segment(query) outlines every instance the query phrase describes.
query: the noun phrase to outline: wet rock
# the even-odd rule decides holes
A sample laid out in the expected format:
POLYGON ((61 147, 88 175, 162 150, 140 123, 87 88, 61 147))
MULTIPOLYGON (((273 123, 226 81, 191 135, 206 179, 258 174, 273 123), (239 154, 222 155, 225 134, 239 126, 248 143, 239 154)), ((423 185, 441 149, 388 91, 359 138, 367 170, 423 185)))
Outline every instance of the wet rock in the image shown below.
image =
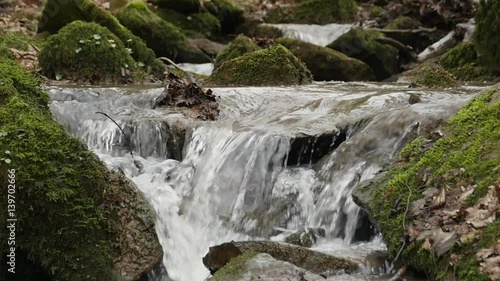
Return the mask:
POLYGON ((319 275, 309 272, 290 263, 274 259, 271 255, 263 253, 250 253, 233 259, 224 267, 208 280, 217 281, 242 281, 257 278, 263 280, 278 280, 301 281, 307 280, 310 281, 322 281, 326 279, 319 275))
POLYGON ((388 172, 383 172, 376 175, 371 179, 362 182, 356 186, 352 193, 352 197, 354 202, 363 209, 368 216, 369 219, 379 230, 380 228, 377 221, 373 216, 373 211, 371 205, 373 198, 373 192, 377 190, 379 186, 383 183, 388 172))
POLYGON ((45 75, 50 78, 59 80, 63 79, 97 84, 102 83, 125 83, 133 81, 136 76, 143 72, 133 59, 120 39, 107 29, 94 23, 90 23, 79 21, 75 21, 61 29, 57 34, 50 37, 47 41, 46 47, 42 49, 39 58, 40 65, 45 75))
POLYGON ((275 242, 267 241, 247 241, 245 242, 230 242, 215 246, 210 248, 208 253, 203 259, 203 263, 213 274, 224 267, 230 260, 243 254, 252 252, 263 253, 267 253, 275 259, 288 262, 313 273, 329 276, 339 271, 353 272, 357 268, 356 264, 347 260, 335 257, 325 254, 313 251, 306 248, 275 242))
POLYGON ((398 50, 394 47, 377 42, 376 39, 383 36, 381 33, 375 31, 365 30, 358 28, 353 28, 351 31, 341 36, 336 40, 328 45, 327 47, 343 53, 348 56, 362 61, 372 68, 373 71, 377 80, 382 80, 388 78, 399 71, 398 60, 398 50))
POLYGON ((225 62, 215 70, 209 78, 208 82, 215 85, 224 86, 269 86, 310 84, 312 81, 312 75, 302 62, 289 51, 281 45, 277 45, 268 49, 260 50, 244 54, 244 55, 234 59, 225 62))
POLYGON ((217 55, 214 65, 214 69, 216 69, 224 62, 241 56, 244 54, 262 49, 249 38, 243 35, 240 35, 237 37, 217 55))
POLYGON ((421 97, 419 95, 412 93, 412 95, 411 93, 408 101, 410 105, 411 104, 420 103, 421 101, 421 97))
POLYGON ((38 24, 38 33, 47 32, 51 34, 55 34, 63 27, 69 23, 78 20, 97 23, 102 26, 107 28, 119 38, 131 51, 131 56, 137 62, 144 64, 144 69, 148 70, 158 78, 163 75, 164 68, 164 64, 157 59, 153 51, 147 47, 145 43, 140 38, 136 36, 129 30, 119 23, 117 19, 109 13, 100 8, 90 0, 78 0, 61 2, 57 0, 47 0, 44 6, 40 20, 38 24))
POLYGON ((278 38, 283 36, 283 32, 279 29, 275 27, 263 24, 262 20, 254 19, 246 19, 244 24, 241 25, 237 28, 236 33, 241 33, 249 37, 254 38, 278 38))
POLYGON ((287 166, 297 166, 306 164, 309 165, 317 163, 321 158, 337 148, 342 143, 346 140, 347 136, 345 128, 338 131, 334 130, 325 132, 318 136, 314 136, 303 134, 299 134, 295 136, 292 142, 287 161, 287 166))
POLYGON ((308 229, 303 229, 296 232, 292 234, 285 239, 285 242, 303 247, 307 247, 308 248, 315 244, 318 238, 323 237, 325 237, 325 230, 321 228, 306 228, 308 229))
POLYGON ((171 73, 168 78, 169 80, 162 95, 155 100, 154 108, 164 106, 172 106, 172 107, 189 109, 192 115, 201 120, 216 120, 219 114, 219 107, 215 97, 210 89, 205 91, 195 83, 187 83, 171 73))
POLYGON ((210 62, 210 58, 206 56, 203 52, 187 41, 179 28, 155 15, 144 2, 131 2, 115 13, 116 16, 120 22, 137 36, 145 40, 147 46, 154 50, 157 56, 162 56, 167 57, 178 62, 182 62, 201 63, 210 62))
POLYGON ((361 61, 349 57, 337 51, 298 40, 289 38, 279 38, 275 42, 286 47, 297 57, 304 62, 313 75, 314 80, 319 81, 370 81, 375 80, 375 76, 371 68, 366 64, 361 61))

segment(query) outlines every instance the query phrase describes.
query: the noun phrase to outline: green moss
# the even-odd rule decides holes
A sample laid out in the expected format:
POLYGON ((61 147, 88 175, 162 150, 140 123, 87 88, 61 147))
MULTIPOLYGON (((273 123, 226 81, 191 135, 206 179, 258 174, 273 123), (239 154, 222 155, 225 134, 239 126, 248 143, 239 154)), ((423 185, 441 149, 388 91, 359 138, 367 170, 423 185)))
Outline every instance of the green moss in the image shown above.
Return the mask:
POLYGON ((494 72, 486 68, 481 64, 475 45, 471 42, 462 42, 453 48, 447 51, 444 55, 440 57, 439 61, 443 67, 459 79, 463 81, 490 81, 494 79, 496 75, 494 72))
POLYGON ((19 49, 17 50, 27 51, 30 45, 35 43, 35 40, 31 37, 21 32, 8 32, 0 35, 0 44, 4 44, 6 47, 10 48, 19 49))
POLYGON ((379 6, 373 5, 370 10, 370 17, 377 17, 381 15, 384 11, 384 9, 383 8, 379 6))
POLYGON ((219 19, 210 13, 206 12, 191 14, 186 15, 170 9, 162 9, 156 9, 155 12, 159 17, 166 21, 170 22, 176 26, 182 29, 183 33, 184 33, 190 37, 204 37, 213 38, 219 34, 220 34, 221 25, 219 19))
POLYGON ((244 273, 245 267, 246 262, 250 260, 260 253, 254 252, 248 252, 234 258, 230 260, 230 262, 223 267, 214 274, 209 280, 214 281, 228 281, 237 280, 242 277, 243 273, 244 273))
POLYGON ((47 0, 44 5, 41 18, 38 27, 38 33, 47 32, 54 34, 65 25, 71 22, 78 20, 90 22, 94 22, 108 29, 118 37, 126 46, 132 50, 132 56, 136 62, 144 64, 147 70, 158 77, 163 77, 164 64, 157 59, 153 51, 147 47, 145 43, 138 37, 133 34, 129 30, 119 23, 117 19, 107 12, 101 9, 90 0, 77 0, 65 1, 61 4, 56 0, 47 0))
POLYGON ((274 10, 267 19, 268 22, 273 23, 292 23, 315 24, 321 24, 351 22, 355 21, 357 17, 357 6, 355 1, 351 0, 298 0, 296 6, 286 10, 274 10))
POLYGON ((412 82, 420 86, 431 88, 445 88, 454 87, 459 85, 458 81, 447 71, 438 63, 434 61, 429 61, 420 65, 416 68, 411 71, 412 79, 411 77, 412 82))
POLYGON ((202 9, 200 5, 201 1, 199 0, 155 0, 151 1, 158 6, 163 8, 170 9, 183 13, 196 13, 200 11, 202 9))
POLYGON ((223 62, 239 57, 246 53, 256 51, 262 49, 258 45, 254 43, 251 39, 243 35, 239 35, 239 36, 221 51, 220 51, 215 60, 214 69, 218 68, 223 62))
POLYGON ((231 85, 236 86, 266 86, 289 85, 298 85, 311 83, 312 78, 310 72, 300 60, 284 47, 279 44, 271 48, 247 53, 237 58, 222 63, 212 74, 208 81, 217 85, 227 86, 231 85))
MULTIPOLYGON (((416 190, 422 183, 422 172, 427 169, 433 178, 443 178, 450 169, 464 168, 465 172, 461 177, 470 179, 476 186, 476 190, 469 204, 475 204, 477 200, 486 194, 488 186, 496 183, 500 177, 500 170, 496 167, 500 166, 500 102, 498 98, 500 94, 498 88, 494 88, 482 93, 468 104, 444 125, 445 136, 437 141, 431 149, 422 153, 418 150, 423 139, 419 138, 408 145, 401 153, 401 160, 389 172, 384 181, 379 183, 370 205, 373 215, 378 222, 390 254, 396 256, 403 244, 403 217, 405 213, 406 205, 401 203, 394 208, 396 201, 407 202, 409 195, 411 201, 421 199, 422 190, 416 190)), ((442 280, 449 274, 455 272, 457 280, 471 281, 476 280, 485 280, 484 274, 479 271, 475 254, 480 248, 493 246, 497 244, 500 231, 500 224, 496 221, 485 230, 479 230, 479 236, 475 241, 458 245, 451 249, 449 253, 439 258, 429 251, 422 249, 420 242, 407 243, 402 253, 401 258, 403 262, 415 268, 428 274, 431 280, 442 280), (460 261, 453 267, 449 266, 451 253, 462 255, 460 261)), ((455 187, 457 178, 450 178, 440 183, 455 187)), ((410 224, 412 220, 406 219, 406 225, 410 224)))
POLYGON ((377 80, 382 80, 388 78, 399 71, 398 60, 398 50, 391 46, 377 42, 376 39, 384 35, 380 33, 372 30, 365 30, 361 28, 354 28, 347 32, 326 47, 330 48, 343 53, 348 56, 355 58, 364 62, 372 68, 377 80))
POLYGON ((289 38, 279 38, 275 42, 286 47, 297 57, 305 63, 307 67, 311 72, 315 80, 320 81, 329 81, 333 80, 342 81, 362 81, 360 80, 371 81, 376 79, 370 67, 361 61, 351 58, 337 51, 298 40, 289 38))
POLYGON ((164 56, 175 60, 182 48, 185 48, 185 38, 180 29, 168 22, 163 20, 152 12, 144 2, 131 2, 121 9, 115 14, 119 21, 136 35, 145 40, 146 44, 159 56, 164 56))
POLYGON ((474 34, 474 41, 479 52, 483 57, 483 61, 491 70, 500 71, 500 1, 489 1, 481 0, 475 19, 477 24, 474 34))
MULTIPOLYGON (((3 187, 7 187, 8 169, 16 169, 16 237, 17 251, 25 253, 31 261, 36 261, 53 280, 118 280, 113 269, 113 254, 109 245, 109 228, 105 220, 105 213, 100 209, 102 204, 101 195, 106 192, 107 180, 107 170, 94 154, 76 139, 67 136, 63 128, 54 121, 47 105, 48 97, 39 87, 40 81, 24 71, 13 62, 4 61, 0 63, 0 79, 4 88, 9 87, 8 92, 2 90, 2 100, 0 104, 0 133, 0 158, 8 158, 11 162, 0 161, 0 181, 3 187)), ((8 212, 2 208, 0 218, 6 222, 8 212)), ((0 192, 2 197, 7 198, 7 188, 2 188, 0 192)), ((4 265, 6 261, 4 247, 0 260, 4 265)), ((6 242, 7 232, 1 231, 0 238, 6 242)), ((21 266, 15 270, 24 271, 21 266)))
POLYGON ((95 83, 108 82, 126 82, 126 77, 121 74, 126 70, 130 71, 132 75, 140 74, 140 68, 131 57, 124 44, 112 33, 107 29, 94 23, 88 23, 80 21, 76 21, 69 24, 63 28, 55 35, 50 36, 47 41, 47 46, 40 52, 39 61, 44 73, 50 78, 65 79, 80 81, 90 81, 95 83))
POLYGON ((6 47, 4 44, 0 44, 0 58, 3 58, 13 60, 15 59, 15 56, 10 49, 11 48, 6 47))

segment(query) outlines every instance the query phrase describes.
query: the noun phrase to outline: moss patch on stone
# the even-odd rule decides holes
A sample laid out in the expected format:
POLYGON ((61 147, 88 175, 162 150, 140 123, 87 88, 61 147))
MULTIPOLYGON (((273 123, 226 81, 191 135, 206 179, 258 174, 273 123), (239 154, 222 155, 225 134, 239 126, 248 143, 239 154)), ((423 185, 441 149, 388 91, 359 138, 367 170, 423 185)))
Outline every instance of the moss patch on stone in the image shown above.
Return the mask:
MULTIPOLYGON (((400 154, 400 159, 389 171, 383 181, 378 182, 370 205, 371 213, 377 221, 391 256, 396 256, 402 247, 408 229, 403 229, 403 220, 406 213, 406 203, 395 204, 398 202, 412 202, 423 197, 422 193, 426 188, 448 186, 447 190, 460 189, 463 182, 476 185, 475 191, 468 201, 470 207, 488 192, 488 187, 497 184, 500 177, 500 118, 500 91, 497 86, 480 94, 444 125, 444 136, 435 142, 431 149, 422 152, 420 148, 425 138, 418 138, 407 146, 400 154), (449 171, 453 169, 462 169, 463 173, 453 176, 449 171), (427 185, 423 174, 427 174, 427 179, 431 179, 427 185)), ((488 280, 488 276, 481 270, 476 254, 481 248, 494 247, 500 237, 500 225, 498 216, 495 221, 485 228, 478 229, 474 238, 465 242, 460 242, 440 257, 431 250, 427 250, 422 241, 406 241, 400 257, 401 261, 425 273, 432 280, 445 280, 450 274, 453 279, 468 281, 488 280), (453 259, 453 255, 461 257, 457 260, 453 259)), ((406 218, 406 227, 412 224, 412 218, 406 218)))
POLYGON ((496 75, 500 75, 500 73, 496 73, 484 67, 484 66, 480 61, 475 45, 471 42, 462 42, 453 48, 447 51, 444 55, 440 57, 439 61, 442 66, 460 80, 463 81, 490 81, 495 78, 496 75))
POLYGON ((242 56, 243 54, 255 51, 262 49, 249 38, 240 34, 239 36, 221 51, 220 51, 215 60, 214 69, 218 68, 223 62, 242 56))
POLYGON ((230 262, 223 267, 214 274, 209 280, 214 281, 221 281, 238 280, 238 278, 241 278, 244 272, 246 262, 250 260, 260 253, 257 252, 248 252, 234 258, 230 260, 230 262))
POLYGON ((94 23, 89 23, 80 21, 76 21, 69 24, 63 28, 55 35, 50 36, 47 41, 47 46, 40 52, 39 61, 45 75, 53 79, 64 79, 96 83, 121 83, 126 82, 127 78, 139 78, 144 74, 140 66, 134 61, 129 52, 119 38, 112 33, 106 28, 94 23), (125 75, 128 70, 129 75, 125 75))
POLYGON ((273 23, 291 23, 314 24, 342 23, 355 21, 357 17, 357 6, 355 1, 351 0, 298 0, 295 6, 288 9, 281 9, 273 10, 267 19, 268 22, 273 23))
POLYGON ((136 35, 144 40, 149 48, 150 48, 159 56, 164 56, 169 58, 175 60, 182 48, 185 48, 185 37, 179 28, 168 22, 163 20, 151 11, 149 9, 146 3, 138 1, 128 3, 125 7, 117 11, 115 15, 121 23, 136 35))
POLYGON ((236 5, 234 1, 230 0, 212 0, 204 3, 205 9, 220 20, 221 26, 221 31, 225 34, 229 34, 233 33, 237 26, 244 22, 243 14, 243 10, 236 5))
POLYGON ((310 72, 302 62, 283 46, 279 44, 271 48, 247 53, 237 58, 222 63, 212 74, 209 78, 209 82, 216 85, 225 86, 265 86, 294 85, 309 84, 312 80, 312 76, 310 72))
POLYGON ((21 32, 8 32, 4 34, 0 34, 0 44, 2 44, 9 48, 12 48, 24 51, 27 51, 30 45, 31 44, 35 44, 36 41, 31 37, 21 32))
POLYGON ((376 79, 371 68, 363 62, 353 58, 351 58, 337 51, 298 40, 289 38, 280 38, 276 40, 276 42, 286 47, 297 57, 304 62, 316 81, 329 81, 333 80, 342 81, 372 81, 376 79))
POLYGON ((434 61, 429 61, 420 65, 414 69, 410 71, 411 79, 412 82, 419 86, 430 88, 446 88, 458 86, 459 84, 453 75, 444 69, 438 62, 434 61))
POLYGON ((500 71, 500 1, 489 1, 481 0, 475 19, 477 24, 474 34, 474 41, 479 52, 484 57, 483 62, 489 66, 493 70, 500 71))
POLYGON ((204 37, 213 38, 220 34, 221 24, 218 18, 211 14, 207 12, 196 13, 192 14, 183 14, 174 10, 169 9, 159 8, 154 11, 158 16, 164 20, 169 22, 182 29, 183 33, 190 37, 204 37))
POLYGON ((56 0, 47 0, 44 5, 38 28, 38 33, 47 32, 53 34, 57 33, 60 29, 69 23, 78 20, 90 22, 94 22, 108 29, 118 37, 126 46, 132 50, 132 56, 136 62, 144 64, 147 70, 158 77, 163 77, 164 64, 157 59, 153 51, 147 47, 145 43, 140 38, 136 36, 129 30, 119 23, 117 19, 107 12, 101 9, 90 0, 76 0, 66 1, 61 4, 56 0))
POLYGON ((343 53, 348 56, 362 61, 371 67, 375 75, 377 80, 382 80, 388 78, 399 71, 398 60, 398 50, 391 46, 377 42, 375 38, 383 37, 383 34, 372 30, 365 30, 361 28, 354 28, 327 46, 330 48, 343 53))

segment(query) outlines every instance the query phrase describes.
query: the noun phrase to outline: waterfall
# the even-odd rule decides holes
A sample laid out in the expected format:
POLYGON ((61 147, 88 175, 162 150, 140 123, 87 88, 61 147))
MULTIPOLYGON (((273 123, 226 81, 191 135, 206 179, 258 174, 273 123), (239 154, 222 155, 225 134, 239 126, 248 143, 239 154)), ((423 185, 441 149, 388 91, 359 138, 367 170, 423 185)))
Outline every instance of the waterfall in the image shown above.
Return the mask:
POLYGON ((154 272, 154 280, 201 281, 210 275, 201 262, 210 246, 233 240, 278 239, 283 231, 290 232, 305 227, 319 227, 326 230, 326 237, 314 249, 327 252, 334 248, 347 256, 365 255, 358 243, 372 243, 365 248, 384 249, 380 238, 371 241, 373 232, 361 210, 352 201, 351 194, 353 187, 361 181, 371 178, 388 164, 411 137, 432 130, 458 110, 471 96, 465 88, 454 93, 419 91, 401 88, 363 84, 316 84, 308 87, 213 89, 220 96, 221 118, 215 122, 186 121, 181 113, 164 109, 153 109, 152 101, 161 93, 161 89, 50 89, 51 107, 56 119, 67 131, 87 144, 110 169, 119 169, 142 190, 157 213, 156 230, 165 254, 163 263, 167 272, 154 272), (170 128, 185 126, 182 159, 174 157, 173 148, 167 144, 178 132, 170 128), (421 95, 423 103, 410 105, 407 101, 410 92, 421 95), (95 111, 107 112, 126 132, 126 138, 113 122, 95 111), (128 152, 128 144, 132 148, 137 166, 128 152))

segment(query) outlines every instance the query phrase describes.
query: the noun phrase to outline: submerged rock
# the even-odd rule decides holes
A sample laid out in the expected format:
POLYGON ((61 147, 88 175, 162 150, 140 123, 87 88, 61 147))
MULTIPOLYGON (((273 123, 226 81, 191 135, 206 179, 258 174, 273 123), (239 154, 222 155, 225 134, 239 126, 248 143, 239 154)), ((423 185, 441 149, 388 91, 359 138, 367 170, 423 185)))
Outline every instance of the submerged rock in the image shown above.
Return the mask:
MULTIPOLYGON (((48 106, 49 97, 39 87, 41 82, 11 61, 4 61, 0 62, 0 117, 2 121, 0 143, 0 166, 6 168, 23 167, 15 170, 17 188, 16 193, 16 217, 20 223, 16 227, 16 277, 22 280, 33 280, 34 276, 41 280, 110 280, 114 281, 135 280, 161 262, 163 254, 154 227, 155 215, 140 191, 121 174, 110 172, 87 147, 78 140, 67 135, 63 128, 55 122, 48 106)), ((7 173, 0 173, 1 186, 7 186, 7 173)), ((0 279, 5 280, 9 273, 5 270, 0 273, 0 279)), ((7 188, 1 188, 0 195, 7 198, 7 188)), ((8 233, 2 230, 0 238, 6 241, 8 233)), ((7 212, 1 212, 0 218, 7 221, 7 212)), ((6 265, 6 255, 1 255, 0 261, 6 265)))
POLYGON ((79 21, 75 21, 62 28, 58 33, 49 37, 45 46, 42 50, 39 56, 39 62, 44 74, 51 79, 61 79, 95 83, 125 83, 140 79, 146 73, 133 59, 123 43, 112 33, 108 29, 94 23, 90 23, 79 21))
POLYGON ((271 255, 263 253, 251 253, 244 254, 231 260, 227 265, 217 272, 210 278, 207 280, 216 281, 238 281, 253 280, 256 278, 263 280, 277 280, 300 281, 308 280, 309 281, 322 281, 326 279, 319 275, 309 272, 290 263, 274 259, 271 255))
POLYGON ((312 82, 312 76, 310 72, 302 62, 283 46, 279 44, 270 48, 247 53, 239 57, 225 62, 216 69, 207 80, 213 84, 223 86, 268 86, 291 85, 297 85, 308 84, 312 82))
POLYGON ((318 238, 321 237, 325 237, 325 230, 320 228, 309 228, 307 229, 303 229, 296 232, 289 236, 285 239, 285 242, 303 247, 307 247, 308 248, 315 244, 318 238))
POLYGON ((121 23, 136 35, 145 40, 147 46, 154 50, 157 56, 163 56, 179 62, 187 62, 200 63, 209 62, 210 60, 202 51, 196 48, 187 41, 186 38, 179 28, 155 15, 144 2, 131 2, 123 8, 117 11, 116 16, 121 23))
POLYGON ((351 272, 357 269, 357 265, 350 261, 300 247, 276 242, 266 241, 248 241, 244 242, 230 242, 215 246, 210 248, 208 253, 203 259, 203 263, 213 274, 228 264, 233 259, 243 254, 255 252, 260 253, 266 253, 270 255, 275 259, 288 262, 313 273, 325 275, 332 275, 339 271, 351 272))
POLYGON ((366 64, 356 59, 347 56, 337 51, 298 40, 289 38, 280 38, 276 40, 276 42, 286 47, 297 57, 304 62, 313 75, 314 80, 319 81, 329 81, 333 80, 338 81, 371 81, 376 79, 371 68, 366 64))
POLYGON ((119 23, 117 19, 109 13, 101 9, 90 0, 75 0, 60 2, 57 0, 46 0, 38 26, 37 33, 47 32, 51 34, 55 34, 62 28, 71 22, 79 20, 89 22, 94 22, 108 29, 118 37, 131 51, 131 55, 136 62, 144 64, 146 70, 148 70, 157 77, 163 77, 164 66, 162 62, 157 59, 154 52, 146 46, 146 45, 140 38, 136 36, 129 30, 119 23))
POLYGON ((240 35, 234 39, 230 44, 220 51, 215 60, 214 69, 218 68, 223 62, 242 56, 243 54, 255 51, 262 49, 249 38, 243 35, 240 35))
POLYGON ((354 28, 347 33, 341 36, 336 40, 327 46, 330 48, 343 53, 348 56, 362 61, 372 68, 373 71, 377 80, 383 80, 399 72, 398 57, 398 51, 396 48, 377 42, 376 38, 383 36, 381 33, 375 31, 365 30, 361 28, 354 28))

